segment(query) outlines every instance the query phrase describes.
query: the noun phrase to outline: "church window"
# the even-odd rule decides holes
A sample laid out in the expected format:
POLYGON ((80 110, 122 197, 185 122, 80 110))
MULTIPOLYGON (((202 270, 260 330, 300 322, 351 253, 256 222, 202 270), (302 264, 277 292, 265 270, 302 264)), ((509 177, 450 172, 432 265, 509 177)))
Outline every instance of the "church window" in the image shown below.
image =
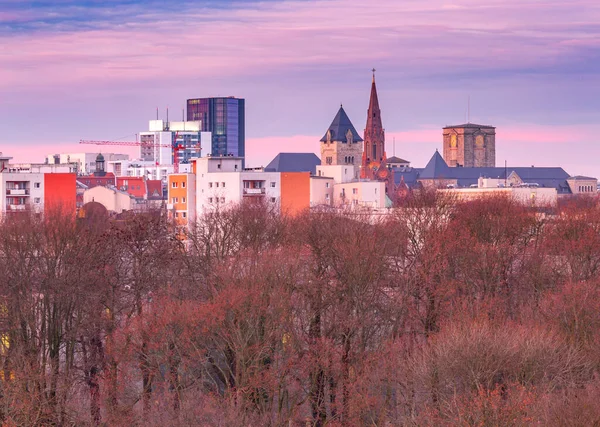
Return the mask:
POLYGON ((358 189, 357 188, 353 188, 353 194, 358 194, 358 189))

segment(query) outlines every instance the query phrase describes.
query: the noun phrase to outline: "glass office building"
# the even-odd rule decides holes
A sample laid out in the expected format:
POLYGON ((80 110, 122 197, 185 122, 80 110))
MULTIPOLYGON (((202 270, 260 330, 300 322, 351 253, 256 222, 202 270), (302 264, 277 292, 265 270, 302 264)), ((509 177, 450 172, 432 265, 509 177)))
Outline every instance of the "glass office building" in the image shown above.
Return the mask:
MULTIPOLYGON (((220 97, 216 98, 200 98, 187 100, 187 120, 192 121, 201 120, 202 124, 202 131, 208 132, 212 132, 212 146, 210 152, 211 156, 228 155, 243 157, 245 156, 245 100, 233 97, 220 97)), ((205 153, 210 153, 205 148, 205 153)))

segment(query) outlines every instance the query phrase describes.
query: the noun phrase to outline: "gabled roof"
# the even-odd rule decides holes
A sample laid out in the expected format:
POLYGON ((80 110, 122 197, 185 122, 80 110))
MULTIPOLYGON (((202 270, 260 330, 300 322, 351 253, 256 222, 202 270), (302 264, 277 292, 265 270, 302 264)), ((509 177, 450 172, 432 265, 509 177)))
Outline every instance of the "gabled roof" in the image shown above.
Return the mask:
POLYGON ((147 194, 147 198, 152 200, 153 199, 163 199, 162 181, 160 180, 146 180, 147 194))
POLYGON ((357 142, 362 142, 363 140, 358 133, 344 110, 341 105, 339 110, 328 129, 328 130, 320 141, 323 142, 327 141, 327 134, 330 130, 332 133, 331 141, 339 141, 341 142, 346 141, 346 134, 349 129, 352 133, 353 140, 357 142))
POLYGON ((404 163, 410 163, 409 161, 395 156, 394 156, 387 158, 387 164, 404 163))
POLYGON ((316 172, 316 166, 321 165, 321 160, 313 153, 279 153, 264 169, 265 172, 309 172, 314 175, 316 172))
POLYGON ((456 125, 450 126, 452 125, 445 126, 444 129, 455 128, 482 128, 495 129, 495 127, 493 126, 487 125, 483 125, 471 123, 465 123, 467 124, 456 125))
POLYGON ((437 150, 436 151, 430 160, 420 174, 419 179, 434 179, 449 178, 451 174, 450 167, 446 163, 437 150))

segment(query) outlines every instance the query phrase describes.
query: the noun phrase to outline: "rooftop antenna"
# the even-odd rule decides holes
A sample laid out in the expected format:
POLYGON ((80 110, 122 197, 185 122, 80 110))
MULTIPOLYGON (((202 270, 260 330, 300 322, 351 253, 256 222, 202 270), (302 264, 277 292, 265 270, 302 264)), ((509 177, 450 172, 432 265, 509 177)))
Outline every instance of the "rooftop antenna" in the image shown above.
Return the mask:
POLYGON ((166 111, 166 121, 168 125, 169 119, 169 110, 167 106, 166 111))
POLYGON ((393 137, 393 155, 395 158, 395 137, 393 137))
POLYGON ((159 120, 159 109, 157 106, 156 111, 156 120, 159 120))

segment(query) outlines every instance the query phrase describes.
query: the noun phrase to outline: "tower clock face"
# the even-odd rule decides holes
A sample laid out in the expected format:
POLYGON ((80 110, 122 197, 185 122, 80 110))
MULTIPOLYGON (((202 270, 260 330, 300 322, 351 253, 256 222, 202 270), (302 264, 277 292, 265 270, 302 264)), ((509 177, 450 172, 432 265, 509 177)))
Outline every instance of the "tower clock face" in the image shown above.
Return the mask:
POLYGON ((457 146, 457 137, 454 133, 450 138, 450 147, 452 148, 456 148, 457 146))

